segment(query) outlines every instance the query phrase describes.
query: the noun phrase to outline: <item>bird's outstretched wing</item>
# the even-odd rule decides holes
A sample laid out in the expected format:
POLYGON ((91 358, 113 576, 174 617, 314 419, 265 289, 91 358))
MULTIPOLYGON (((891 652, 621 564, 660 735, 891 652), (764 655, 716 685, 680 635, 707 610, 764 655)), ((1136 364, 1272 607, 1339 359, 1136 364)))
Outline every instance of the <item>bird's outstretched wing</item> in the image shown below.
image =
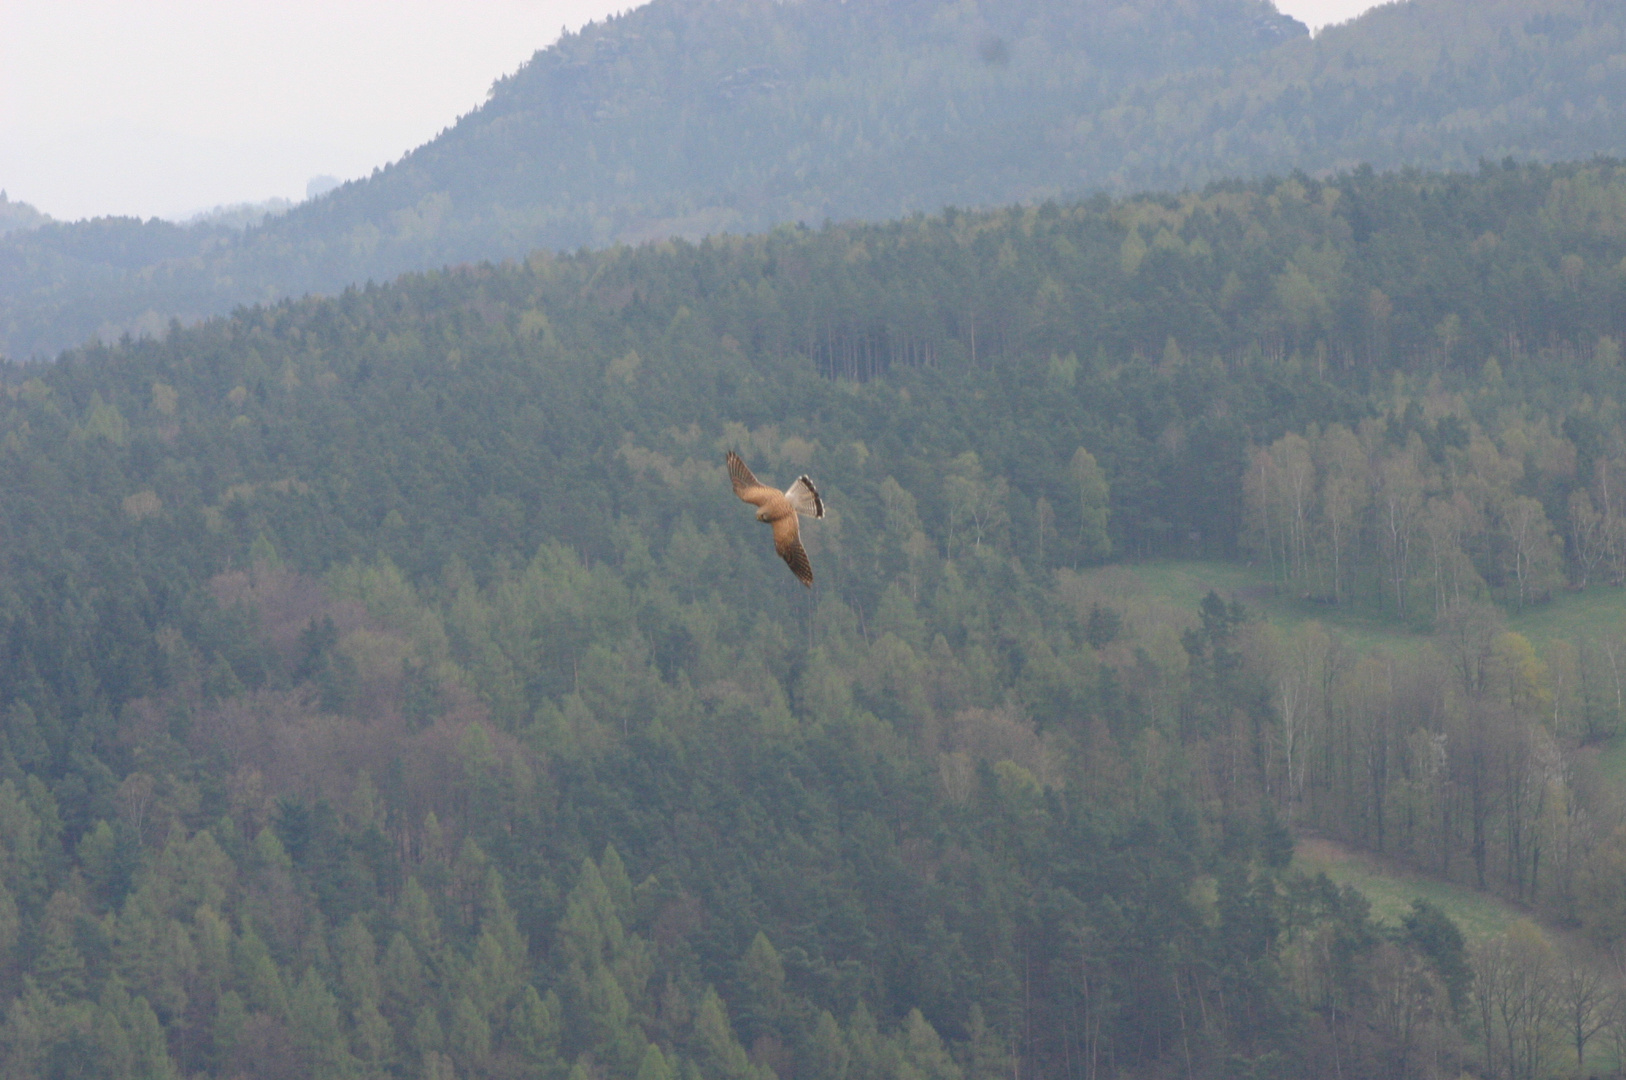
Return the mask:
POLYGON ((824 505, 821 497, 808 476, 803 475, 788 488, 784 494, 798 514, 820 519, 824 516, 824 505))
POLYGON ((801 476, 784 494, 761 483, 733 450, 726 454, 726 462, 734 492, 739 498, 760 508, 758 518, 771 523, 776 551, 805 586, 812 587, 813 575, 810 561, 800 539, 798 516, 824 517, 823 501, 808 476, 801 476))
POLYGON ((776 490, 761 483, 734 451, 730 450, 725 457, 734 493, 744 501, 759 506, 780 494, 776 490))
POLYGON ((794 574, 805 586, 811 587, 813 583, 813 573, 808 555, 800 540, 797 514, 789 514, 775 521, 772 526, 776 552, 783 558, 794 574))

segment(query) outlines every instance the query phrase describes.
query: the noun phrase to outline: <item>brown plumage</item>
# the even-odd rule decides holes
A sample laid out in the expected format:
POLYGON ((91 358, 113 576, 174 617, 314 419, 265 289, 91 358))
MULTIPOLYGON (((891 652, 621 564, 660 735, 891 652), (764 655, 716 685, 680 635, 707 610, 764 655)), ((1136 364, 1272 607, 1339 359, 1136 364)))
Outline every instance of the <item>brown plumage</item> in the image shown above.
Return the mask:
POLYGON ((809 478, 803 474, 784 493, 760 482, 732 449, 725 455, 734 493, 741 499, 758 507, 756 518, 772 526, 776 552, 784 559, 797 578, 806 586, 811 587, 813 580, 812 568, 799 534, 799 516, 804 515, 817 519, 825 516, 822 499, 809 478))

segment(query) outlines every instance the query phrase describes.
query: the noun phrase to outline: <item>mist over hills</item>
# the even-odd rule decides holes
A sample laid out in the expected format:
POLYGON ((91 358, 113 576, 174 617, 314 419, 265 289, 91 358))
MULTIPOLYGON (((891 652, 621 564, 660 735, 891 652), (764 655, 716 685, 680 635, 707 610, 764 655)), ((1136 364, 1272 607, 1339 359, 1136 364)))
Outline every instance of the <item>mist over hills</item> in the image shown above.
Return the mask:
POLYGON ((785 222, 890 218, 952 205, 997 205, 1081 194, 1197 186, 1226 177, 1353 166, 1469 167, 1482 158, 1557 160, 1625 152, 1626 11, 1596 0, 1476 3, 1430 0, 1387 6, 1317 37, 1261 0, 1073 4, 1047 0, 980 6, 920 0, 878 4, 660 1, 564 38, 494 85, 489 100, 425 146, 371 175, 248 231, 118 219, 45 226, 0 236, 0 354, 41 357, 91 336, 149 331, 250 303, 453 263, 678 235, 757 231, 785 222))

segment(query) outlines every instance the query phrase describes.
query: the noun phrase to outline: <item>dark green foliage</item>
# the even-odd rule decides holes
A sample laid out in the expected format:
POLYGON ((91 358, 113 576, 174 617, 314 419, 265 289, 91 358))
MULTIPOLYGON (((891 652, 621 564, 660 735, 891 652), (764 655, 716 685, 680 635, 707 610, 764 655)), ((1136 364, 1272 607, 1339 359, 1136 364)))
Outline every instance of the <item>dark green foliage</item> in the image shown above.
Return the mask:
POLYGON ((1439 907, 1420 897, 1412 901, 1411 909, 1403 918, 1403 929, 1410 943, 1429 960, 1448 993, 1453 1008, 1460 1011, 1466 1005, 1472 974, 1468 961, 1466 941, 1454 921, 1439 907))
POLYGON ((1103 648, 1117 638, 1122 629, 1122 620, 1120 615, 1112 609, 1098 604, 1091 607, 1085 636, 1090 645, 1098 650, 1103 648))
MULTIPOLYGON (((326 712, 345 713, 354 708, 360 690, 355 663, 350 657, 336 650, 339 638, 337 627, 329 615, 320 625, 313 619, 298 639, 299 660, 292 673, 296 681, 310 681, 318 692, 320 707, 326 712)), ((419 716, 431 706, 420 700, 413 703, 419 716)))

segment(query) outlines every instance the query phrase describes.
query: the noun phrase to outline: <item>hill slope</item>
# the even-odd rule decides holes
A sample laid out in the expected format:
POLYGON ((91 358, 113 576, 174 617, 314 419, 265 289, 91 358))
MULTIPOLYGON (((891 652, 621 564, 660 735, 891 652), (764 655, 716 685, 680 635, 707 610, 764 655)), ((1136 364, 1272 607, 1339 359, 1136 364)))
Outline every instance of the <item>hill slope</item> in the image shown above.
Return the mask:
POLYGON ((393 277, 403 270, 656 235, 752 229, 787 220, 887 216, 949 204, 1001 202, 1074 188, 1080 155, 1046 153, 1050 129, 1112 102, 1124 87, 1178 72, 1223 65, 1305 31, 1260 0, 1205 0, 1176 7, 1140 0, 1119 4, 1025 0, 980 8, 934 0, 882 3, 657 0, 633 12, 567 36, 493 87, 490 99, 426 146, 235 244, 204 230, 183 259, 168 245, 168 226, 129 222, 111 239, 109 222, 47 227, 0 248, 0 352, 15 356, 58 347, 154 311, 145 328, 237 303, 393 277), (78 293, 88 281, 95 313, 52 292, 78 293), (146 260, 136 272, 120 258, 145 244, 146 260))
POLYGON ((1299 25, 1254 0, 1080 5, 1044 0, 980 7, 920 0, 875 4, 660 1, 562 40, 494 87, 489 102, 401 161, 247 233, 129 221, 52 225, 0 237, 0 351, 15 358, 48 353, 98 332, 109 338, 249 302, 389 278, 408 269, 651 237, 756 230, 787 221, 889 217, 942 206, 1003 204, 1096 189, 1168 188, 1269 171, 1320 170, 1357 163, 1466 167, 1483 157, 1552 160, 1626 151, 1626 114, 1622 114, 1626 18, 1618 5, 1585 0, 1484 3, 1432 0, 1387 6, 1309 41, 1299 25))
MULTIPOLYGON (((1411 974, 1440 957, 1422 941, 1379 934, 1356 896, 1289 872, 1288 817, 1557 906, 1600 941, 1625 935, 1621 815, 1574 756, 1577 730, 1620 723, 1601 655, 1575 655, 1560 682, 1503 634, 1479 699, 1463 699, 1453 664, 1354 655, 1308 629, 1286 640, 1215 595, 1171 612, 1078 570, 1108 553, 1231 547, 1245 515, 1244 453, 1287 432, 1359 431, 1377 495, 1443 463, 1483 507, 1527 505, 1558 520, 1603 462, 1621 468, 1626 373, 1618 345, 1626 286, 1626 168, 1596 164, 1238 184, 1197 198, 1110 200, 618 249, 417 275, 3 371, 0 416, 0 1068, 9 1076, 87 1075, 104 1043, 148 1065, 129 1074, 824 1077, 1057 1075, 1093 1056, 1128 1076, 1321 1076, 1333 1051, 1363 1076, 1404 1048, 1378 1004, 1398 977, 1454 1073, 1466 1062, 1444 990, 1411 974), (797 585, 723 475, 730 446, 767 479, 815 476, 832 512, 805 531, 818 586, 797 585), (1495 735, 1496 768, 1454 773, 1473 730, 1495 735), (1316 707, 1285 716, 1282 679, 1297 670, 1316 707), (1447 729, 1445 772, 1417 753, 1447 729)), ((1426 577, 1418 516, 1368 498, 1359 536, 1398 530, 1426 577)), ((1382 551, 1349 574, 1350 606, 1391 595, 1382 551)), ((1503 521, 1462 524, 1469 563, 1495 569, 1503 521)))

